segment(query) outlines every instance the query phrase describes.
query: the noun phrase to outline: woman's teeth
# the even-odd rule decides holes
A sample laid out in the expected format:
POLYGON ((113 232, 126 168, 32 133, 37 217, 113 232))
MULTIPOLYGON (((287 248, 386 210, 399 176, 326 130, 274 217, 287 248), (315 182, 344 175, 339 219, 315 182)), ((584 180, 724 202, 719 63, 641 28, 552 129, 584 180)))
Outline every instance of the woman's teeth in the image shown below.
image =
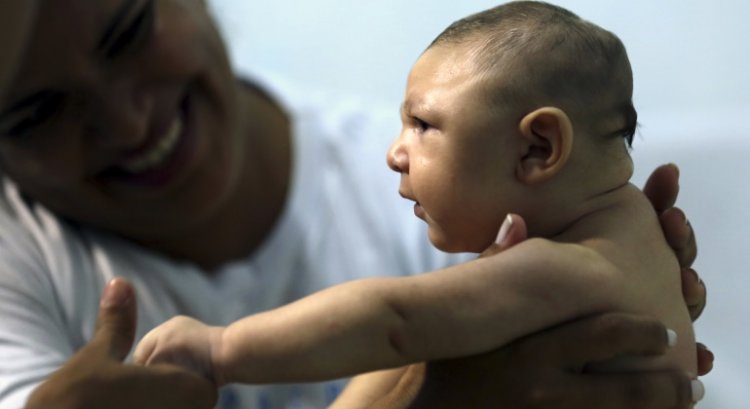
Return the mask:
POLYGON ((121 165, 123 169, 131 173, 140 173, 151 170, 163 164, 167 157, 174 151, 183 129, 183 120, 178 116, 173 122, 168 131, 161 138, 150 150, 127 162, 121 165))

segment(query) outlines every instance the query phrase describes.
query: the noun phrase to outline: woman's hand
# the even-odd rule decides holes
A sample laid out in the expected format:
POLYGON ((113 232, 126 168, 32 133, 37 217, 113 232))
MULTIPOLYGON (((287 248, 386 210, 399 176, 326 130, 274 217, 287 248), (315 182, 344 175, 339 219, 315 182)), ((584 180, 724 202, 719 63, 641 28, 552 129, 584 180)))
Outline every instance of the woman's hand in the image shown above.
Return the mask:
MULTIPOLYGON (((475 408, 586 408, 617 409, 686 408, 703 396, 702 383, 689 379, 685 373, 676 371, 629 373, 586 374, 580 371, 587 363, 606 360, 624 354, 650 356, 664 354, 668 347, 667 333, 663 324, 645 317, 616 313, 610 313, 580 319, 527 336, 496 351, 478 356, 412 366, 406 371, 398 388, 380 402, 382 407, 440 408, 470 407, 475 408), (409 407, 405 395, 412 402, 409 407)), ((694 233, 683 212, 673 207, 678 191, 679 172, 673 164, 656 168, 643 189, 658 214, 666 238, 676 255, 682 268, 684 298, 693 319, 697 319, 705 305, 706 295, 705 286, 691 267, 697 253, 694 233)), ((502 251, 526 239, 526 227, 519 216, 508 216, 504 233, 497 243, 482 253, 483 258, 502 251)), ((699 374, 704 374, 711 370, 713 356, 704 346, 698 345, 699 374)))
MULTIPOLYGON (((606 360, 623 354, 633 354, 646 356, 663 354, 667 349, 667 331, 660 322, 638 316, 612 313, 576 320, 523 338, 496 351, 483 355, 427 364, 422 387, 410 408, 532 408, 667 409, 688 408, 694 398, 691 380, 684 373, 675 371, 633 373, 583 374, 579 369, 589 362, 606 360)), ((701 393, 701 386, 697 384, 695 393, 701 393)))
MULTIPOLYGON (((691 267, 697 255, 697 246, 694 232, 684 212, 674 206, 679 190, 679 171, 676 165, 670 164, 660 166, 652 173, 643 189, 657 213, 667 241, 674 251, 682 269, 682 285, 683 295, 692 319, 696 320, 705 308, 707 295, 705 284, 691 267)), ((711 371, 713 364, 714 356, 706 346, 699 343, 697 347, 698 357, 698 375, 704 375, 711 371)))
MULTIPOLYGON (((674 207, 679 190, 679 170, 675 164, 661 165, 652 172, 643 189, 658 215, 666 239, 678 259, 682 273, 682 285, 683 295, 692 320, 698 319, 706 305, 707 292, 705 284, 691 267, 697 256, 697 246, 694 232, 684 213, 678 208, 674 207)), ((481 256, 485 257, 502 251, 526 239, 526 227, 523 219, 516 215, 509 215, 502 228, 498 243, 494 244, 484 251, 481 256)), ((698 375, 704 375, 710 372, 713 366, 714 355, 705 345, 697 343, 698 375)))
POLYGON ((168 409, 172 408, 189 409, 212 409, 218 397, 213 383, 189 372, 173 366, 166 365, 147 367, 122 364, 134 341, 136 317, 136 304, 134 290, 125 280, 115 279, 106 287, 102 300, 94 336, 90 342, 77 353, 60 369, 34 391, 28 401, 26 409, 82 409, 97 408, 120 409, 168 409))

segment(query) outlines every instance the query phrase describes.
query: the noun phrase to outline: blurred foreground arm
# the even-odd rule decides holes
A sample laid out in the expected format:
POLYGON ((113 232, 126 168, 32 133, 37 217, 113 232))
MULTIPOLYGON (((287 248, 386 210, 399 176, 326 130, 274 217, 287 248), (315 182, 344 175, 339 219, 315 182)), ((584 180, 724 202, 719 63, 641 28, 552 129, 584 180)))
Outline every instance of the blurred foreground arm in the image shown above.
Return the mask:
POLYGON ((177 367, 164 365, 151 367, 143 367, 123 364, 122 360, 126 357, 132 345, 135 333, 136 313, 135 295, 130 284, 123 280, 115 279, 108 286, 103 296, 98 318, 96 331, 92 340, 69 360, 66 364, 35 390, 29 399, 26 409, 84 409, 93 408, 126 409, 132 408, 147 409, 211 409, 216 401, 216 390, 212 383, 177 367))

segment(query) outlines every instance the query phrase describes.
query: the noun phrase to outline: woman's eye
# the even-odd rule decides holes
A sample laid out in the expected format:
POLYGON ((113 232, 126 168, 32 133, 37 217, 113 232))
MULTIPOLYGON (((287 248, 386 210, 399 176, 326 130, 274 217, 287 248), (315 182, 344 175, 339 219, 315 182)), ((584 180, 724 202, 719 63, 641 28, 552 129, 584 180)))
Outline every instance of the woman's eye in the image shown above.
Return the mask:
POLYGON ((141 43, 149 37, 153 29, 155 15, 154 4, 154 0, 149 0, 140 12, 139 11, 130 24, 112 43, 106 53, 106 59, 114 59, 126 51, 133 46, 141 43))
POLYGON ((26 135, 52 118, 57 114, 62 111, 64 103, 64 96, 61 94, 54 94, 49 96, 37 106, 31 114, 17 123, 7 131, 7 135, 14 137, 21 137, 26 135))

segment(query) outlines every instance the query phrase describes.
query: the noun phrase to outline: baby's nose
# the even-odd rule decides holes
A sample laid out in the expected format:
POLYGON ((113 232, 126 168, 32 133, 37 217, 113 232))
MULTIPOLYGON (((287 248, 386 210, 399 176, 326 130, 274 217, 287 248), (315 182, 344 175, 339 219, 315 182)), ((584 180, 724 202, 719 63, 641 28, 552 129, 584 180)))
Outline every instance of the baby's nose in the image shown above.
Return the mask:
POLYGON ((407 173, 409 164, 408 155, 405 147, 401 140, 400 136, 390 147, 387 153, 387 161, 388 165, 393 171, 401 173, 407 173))

